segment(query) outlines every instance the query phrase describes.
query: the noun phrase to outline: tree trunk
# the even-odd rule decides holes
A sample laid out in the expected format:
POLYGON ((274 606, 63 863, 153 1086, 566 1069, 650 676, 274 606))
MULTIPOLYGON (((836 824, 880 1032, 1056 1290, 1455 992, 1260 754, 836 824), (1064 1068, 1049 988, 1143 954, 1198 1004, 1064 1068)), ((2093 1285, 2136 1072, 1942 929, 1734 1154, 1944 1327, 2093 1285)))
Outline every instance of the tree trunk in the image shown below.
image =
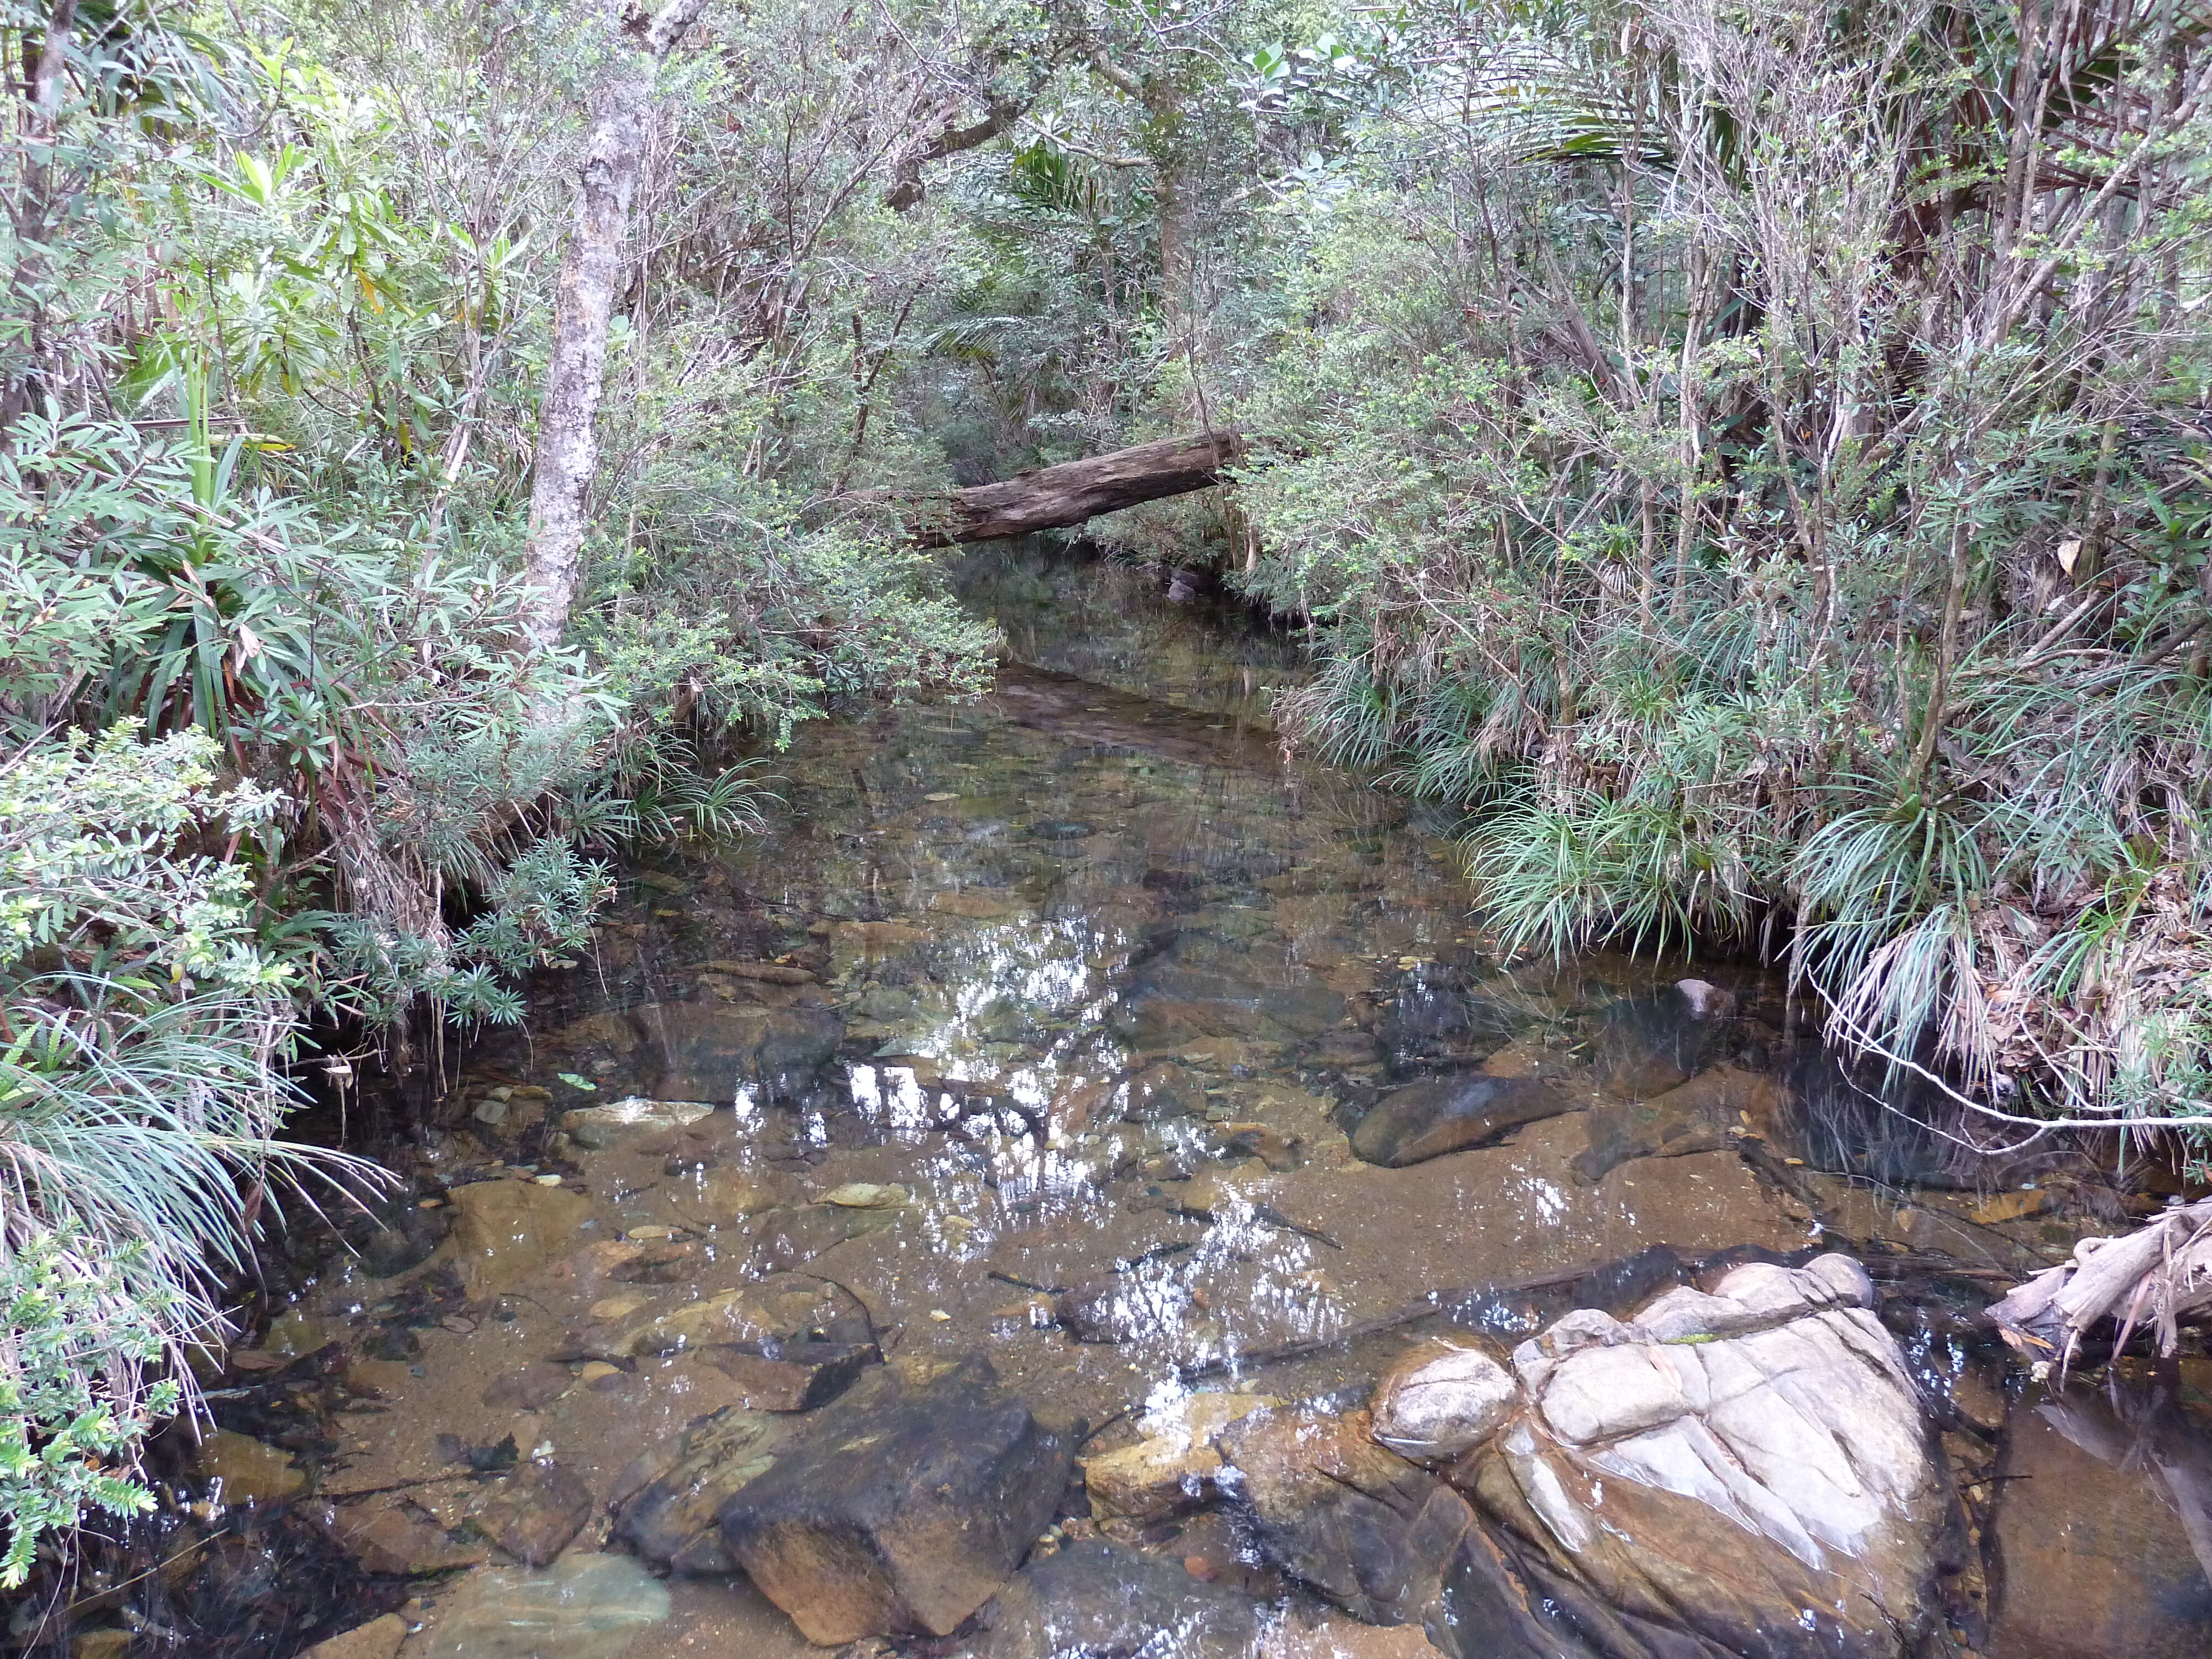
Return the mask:
POLYGON ((1062 464, 960 491, 927 503, 909 520, 909 535, 922 547, 943 547, 1075 525, 1097 515, 1133 505, 1204 489, 1222 482, 1221 469, 1241 459, 1244 449, 1239 433, 1218 431, 1139 445, 1093 458, 1062 464))
POLYGON ((37 58, 28 65, 28 96, 21 132, 23 161, 21 191, 15 216, 18 256, 12 283, 20 304, 31 314, 31 325, 24 343, 25 360, 15 373, 0 372, 0 434, 37 401, 46 377, 47 350, 42 304, 36 292, 45 273, 57 210, 52 148, 59 135, 67 62, 72 42, 78 0, 53 0, 46 18, 37 58))
POLYGON ((533 593, 524 624, 531 644, 544 647, 559 640, 578 587, 589 496, 599 457, 594 422, 603 389, 606 343, 613 305, 626 283, 631 210, 646 145, 647 113, 657 70, 704 7, 705 0, 665 0, 658 9, 626 5, 593 99, 593 118, 579 180, 574 224, 558 278, 552 338, 535 451, 526 568, 533 593))

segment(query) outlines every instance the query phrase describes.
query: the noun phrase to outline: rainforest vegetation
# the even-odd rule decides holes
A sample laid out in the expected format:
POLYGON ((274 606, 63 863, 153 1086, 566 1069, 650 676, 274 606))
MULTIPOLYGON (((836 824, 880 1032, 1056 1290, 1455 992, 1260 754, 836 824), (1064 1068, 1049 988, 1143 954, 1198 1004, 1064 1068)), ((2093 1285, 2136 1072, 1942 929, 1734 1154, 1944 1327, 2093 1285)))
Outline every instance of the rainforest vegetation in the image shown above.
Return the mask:
POLYGON ((1501 951, 1741 951, 1784 963, 1834 1042, 1936 1080, 1990 1121, 2185 1132, 2212 1119, 2212 16, 2197 0, 1882 0, 1821 7, 1696 0, 863 0, 526 4, 502 0, 3 0, 8 146, 0 176, 0 1494, 12 1583, 51 1534, 144 1504, 129 1448, 192 1384, 188 1351, 217 1334, 223 1285, 276 1206, 343 1202, 374 1167, 282 1138, 302 1091, 432 1064, 442 1029, 521 1018, 520 975, 578 957, 625 848, 744 828, 770 757, 799 723, 878 699, 976 692, 996 648, 907 529, 933 493, 1160 437, 1241 433, 1233 483, 1099 519, 1084 533, 1125 559, 1204 571, 1301 631, 1314 672, 1275 711, 1288 741, 1465 811, 1467 859, 1501 951))

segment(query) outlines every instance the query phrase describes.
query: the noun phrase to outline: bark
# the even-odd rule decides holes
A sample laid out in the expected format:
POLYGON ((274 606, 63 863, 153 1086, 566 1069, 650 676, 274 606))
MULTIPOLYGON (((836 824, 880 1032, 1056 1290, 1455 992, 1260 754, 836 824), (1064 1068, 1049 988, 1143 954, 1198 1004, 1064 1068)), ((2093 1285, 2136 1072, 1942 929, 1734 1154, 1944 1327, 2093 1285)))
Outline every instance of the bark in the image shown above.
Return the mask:
POLYGON ((556 642, 565 627, 578 586, 590 494, 599 461, 595 418, 602 394, 609 325, 617 297, 626 289, 631 212, 647 142, 647 120, 657 70, 703 9, 706 0, 669 0, 656 8, 626 7, 593 98, 592 122, 580 174, 574 227, 558 279, 553 331, 535 453, 526 567, 532 597, 525 625, 529 642, 540 647, 556 642))
POLYGON ((1009 131, 1030 106, 1030 100, 991 100, 983 120, 966 126, 956 126, 948 119, 933 137, 902 153, 894 167, 894 185, 884 198, 886 207, 902 213, 922 202, 926 194, 922 174, 926 165, 978 148, 1009 131))
POLYGON ((51 149, 58 137, 67 61, 72 44, 78 0, 53 0, 46 19, 37 58, 28 67, 29 94, 21 137, 24 146, 23 184, 15 217, 19 257, 12 281, 19 302, 33 315, 27 362, 0 386, 0 432, 35 402, 44 375, 46 345, 36 288, 45 274, 56 210, 55 170, 51 149))
POLYGON ((2106 1321, 2118 1327, 2112 1351, 2118 1353, 2136 1328, 2151 1331, 2160 1355, 2172 1356, 2178 1349, 2181 1322, 2203 1319, 2212 1308, 2212 1199, 2167 1210, 2130 1236, 2080 1241, 2070 1261, 2041 1272, 1987 1310, 1989 1320, 2009 1345, 2033 1360, 2051 1360, 2063 1367, 2077 1355, 2092 1328, 2106 1321))
POLYGON ((1139 445, 1092 458, 1059 465, 959 491, 927 504, 909 520, 909 534, 922 547, 942 547, 1073 526, 1094 516, 1136 504, 1200 489, 1222 482, 1222 469, 1243 457, 1243 438, 1233 431, 1214 431, 1139 445))

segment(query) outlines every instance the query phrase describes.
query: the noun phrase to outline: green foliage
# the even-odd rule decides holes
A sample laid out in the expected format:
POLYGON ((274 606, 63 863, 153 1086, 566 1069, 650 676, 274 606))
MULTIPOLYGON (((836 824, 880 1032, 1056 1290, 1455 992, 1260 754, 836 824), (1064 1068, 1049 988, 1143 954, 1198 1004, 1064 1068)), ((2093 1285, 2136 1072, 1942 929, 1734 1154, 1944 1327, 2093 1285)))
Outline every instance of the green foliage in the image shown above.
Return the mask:
POLYGON ((0 1589, 21 1586, 43 1539, 74 1530, 88 1509, 122 1518, 149 1511, 155 1499, 128 1472, 137 1443, 155 1420, 176 1410, 180 1393, 173 1379, 146 1382, 143 1370, 161 1358, 163 1306, 145 1297, 141 1244, 125 1245, 104 1260, 100 1249, 41 1230, 23 1238, 0 1259, 0 1316, 10 1339, 0 1358, 0 1515, 10 1528, 8 1548, 0 1559, 0 1589))
MULTIPOLYGON (((1239 493, 1262 550, 1240 575, 1249 592, 1315 624, 1318 670, 1278 711, 1317 753, 1480 811, 1468 853, 1497 935, 1518 949, 1790 940, 1792 969, 1826 999, 1834 1037, 1901 1064, 1939 1067, 1980 1101, 2105 1121, 2211 1115, 2212 1033, 2200 988, 2212 975, 2212 722, 2207 722, 2212 497, 2196 401, 2212 369, 2212 334, 2195 301, 2208 256, 2203 106, 2193 102, 2200 25, 2148 4, 2119 3, 2026 64, 2009 10, 1879 8, 1806 18, 1728 9, 1437 8, 1400 13, 1383 64, 1407 77, 1332 157, 1288 180, 1278 211, 1290 240, 1271 358, 1238 413, 1266 441, 1239 493), (1989 120, 2033 82, 2044 127, 1989 120), (2082 125, 2128 102, 2119 130, 2082 125)), ((1273 51, 1249 60, 1261 83, 1290 88, 1303 71, 1273 51)), ((1289 90, 1255 100, 1293 119, 1289 90)))

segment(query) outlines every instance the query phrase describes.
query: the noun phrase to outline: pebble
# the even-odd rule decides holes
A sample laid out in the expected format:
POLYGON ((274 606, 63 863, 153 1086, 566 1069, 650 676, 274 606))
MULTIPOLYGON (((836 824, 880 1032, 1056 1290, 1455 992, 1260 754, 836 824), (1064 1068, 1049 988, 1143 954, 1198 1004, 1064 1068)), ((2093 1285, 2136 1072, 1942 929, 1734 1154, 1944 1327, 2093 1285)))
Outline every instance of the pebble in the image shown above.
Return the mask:
POLYGON ((563 1177, 558 1173, 544 1173, 533 1177, 537 1183, 542 1186, 558 1186, 562 1184, 563 1177))
POLYGON ((824 1204, 848 1208, 887 1208, 903 1205, 910 1200, 910 1191, 903 1186, 848 1182, 825 1193, 820 1201, 824 1204))

